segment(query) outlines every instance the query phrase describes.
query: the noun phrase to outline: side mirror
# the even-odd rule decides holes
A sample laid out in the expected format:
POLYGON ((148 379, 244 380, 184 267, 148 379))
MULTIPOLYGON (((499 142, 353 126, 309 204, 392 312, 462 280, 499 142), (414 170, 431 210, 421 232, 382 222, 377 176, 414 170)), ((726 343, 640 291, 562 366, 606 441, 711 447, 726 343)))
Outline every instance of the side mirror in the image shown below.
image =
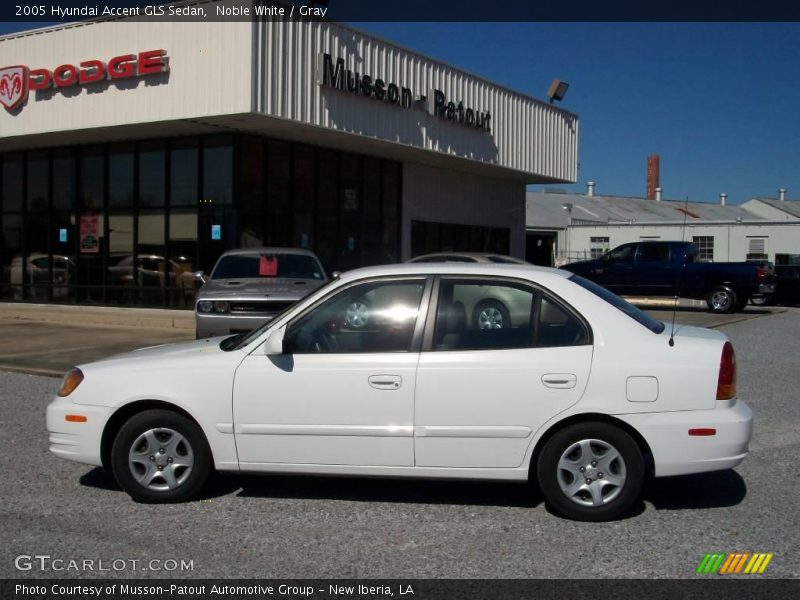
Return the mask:
POLYGON ((285 325, 277 329, 272 330, 268 335, 263 346, 265 355, 270 356, 283 354, 283 344, 286 327, 285 325))
POLYGON ((193 275, 195 278, 203 282, 204 283, 206 283, 207 279, 203 270, 199 270, 194 272, 193 275))

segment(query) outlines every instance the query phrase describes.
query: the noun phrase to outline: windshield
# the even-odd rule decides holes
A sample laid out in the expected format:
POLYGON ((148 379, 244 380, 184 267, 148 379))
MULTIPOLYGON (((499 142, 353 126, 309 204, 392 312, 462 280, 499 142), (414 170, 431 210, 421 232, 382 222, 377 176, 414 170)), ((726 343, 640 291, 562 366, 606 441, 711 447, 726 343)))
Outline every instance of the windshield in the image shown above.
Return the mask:
POLYGON ((324 272, 318 261, 312 256, 296 254, 264 253, 254 253, 252 254, 232 254, 221 257, 211 276, 211 280, 224 279, 265 278, 272 277, 325 280, 324 272))
POLYGON ((653 318, 614 293, 599 285, 593 282, 576 275, 573 275, 570 280, 593 293, 653 332, 659 334, 664 331, 665 325, 661 322, 653 318))

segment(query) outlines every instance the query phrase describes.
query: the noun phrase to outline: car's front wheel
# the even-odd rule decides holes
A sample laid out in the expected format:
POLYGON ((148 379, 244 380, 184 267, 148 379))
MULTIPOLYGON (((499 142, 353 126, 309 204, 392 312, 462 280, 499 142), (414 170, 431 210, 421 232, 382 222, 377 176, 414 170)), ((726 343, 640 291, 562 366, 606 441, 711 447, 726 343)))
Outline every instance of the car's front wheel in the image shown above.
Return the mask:
POLYGON ((622 429, 606 423, 578 423, 567 427, 555 433, 546 443, 539 456, 537 471, 540 488, 548 505, 561 515, 580 521, 607 521, 622 517, 639 497, 644 480, 645 468, 643 456, 636 442, 622 429))
POLYGON ((156 409, 138 413, 125 422, 117 434, 112 447, 112 470, 119 485, 136 501, 148 503, 168 503, 185 501, 197 494, 206 482, 212 467, 211 453, 202 430, 192 421, 183 415, 168 410, 156 409))

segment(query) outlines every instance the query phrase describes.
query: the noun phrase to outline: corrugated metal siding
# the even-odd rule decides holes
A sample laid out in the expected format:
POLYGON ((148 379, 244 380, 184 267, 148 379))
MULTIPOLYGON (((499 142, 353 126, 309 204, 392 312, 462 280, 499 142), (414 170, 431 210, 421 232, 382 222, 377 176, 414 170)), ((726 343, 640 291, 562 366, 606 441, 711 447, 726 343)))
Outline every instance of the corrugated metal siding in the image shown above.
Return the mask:
POLYGON ((325 22, 270 22, 254 23, 254 86, 253 111, 260 113, 497 165, 542 178, 565 181, 576 181, 578 121, 576 116, 482 80, 337 24, 325 22), (479 110, 489 110, 492 116, 492 134, 449 122, 416 108, 407 109, 317 84, 316 62, 322 51, 343 59, 347 68, 410 88, 414 95, 427 94, 429 88, 439 88, 448 99, 479 110))

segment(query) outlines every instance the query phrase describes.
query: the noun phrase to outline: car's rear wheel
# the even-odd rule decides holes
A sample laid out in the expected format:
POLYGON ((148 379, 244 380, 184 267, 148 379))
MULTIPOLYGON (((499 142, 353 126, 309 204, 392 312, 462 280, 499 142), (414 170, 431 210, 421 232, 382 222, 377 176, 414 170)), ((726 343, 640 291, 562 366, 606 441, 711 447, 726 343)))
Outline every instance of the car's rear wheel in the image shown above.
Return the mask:
POLYGON ((723 314, 726 313, 731 313, 735 311, 737 306, 737 296, 733 289, 727 286, 721 285, 712 289, 707 298, 707 303, 708 307, 711 312, 723 314))
POLYGON ((148 503, 165 503, 185 501, 197 494, 206 482, 212 467, 211 454, 203 432, 195 423, 183 415, 168 410, 156 409, 138 413, 125 422, 117 434, 112 447, 111 459, 113 473, 120 486, 136 501, 148 503))
POLYGON ((473 314, 473 325, 480 329, 501 329, 511 327, 511 318, 508 310, 505 305, 498 301, 494 300, 484 300, 476 305, 473 314))
POLYGON ((636 442, 622 429, 606 423, 579 423, 567 427, 557 432, 549 439, 539 455, 537 474, 541 490, 548 505, 559 514, 572 519, 586 521, 606 521, 622 517, 640 496, 645 474, 644 458, 636 442))

